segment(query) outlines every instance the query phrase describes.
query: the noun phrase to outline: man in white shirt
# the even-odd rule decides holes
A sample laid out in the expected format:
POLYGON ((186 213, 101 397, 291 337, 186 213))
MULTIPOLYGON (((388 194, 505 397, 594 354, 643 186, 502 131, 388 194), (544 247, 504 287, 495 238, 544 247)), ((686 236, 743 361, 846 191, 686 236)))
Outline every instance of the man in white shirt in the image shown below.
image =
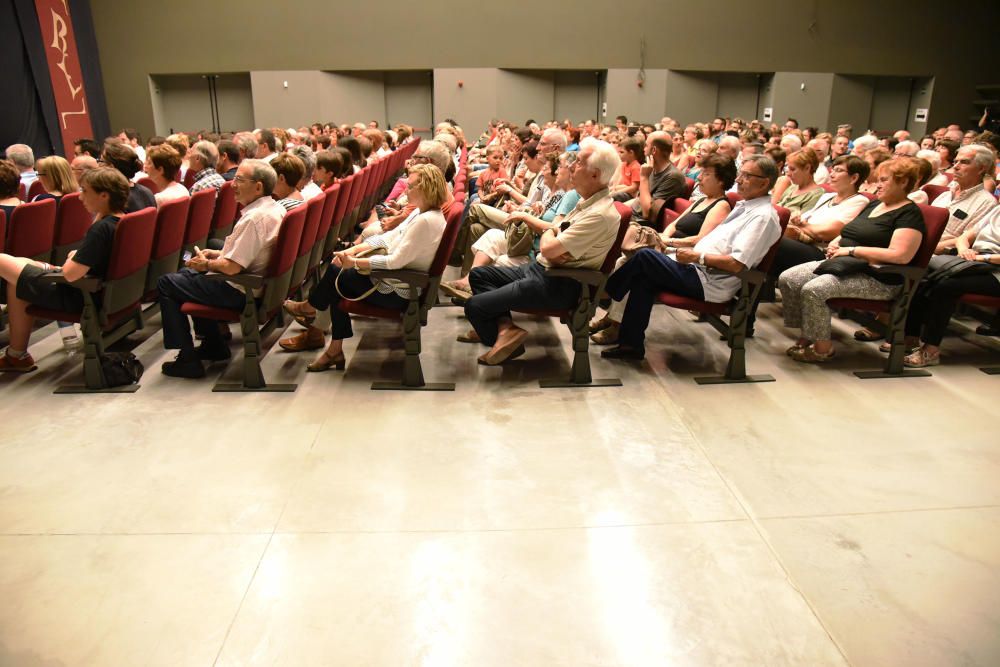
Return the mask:
POLYGON ((254 135, 257 141, 257 145, 256 158, 262 160, 269 164, 277 155, 277 140, 274 134, 270 130, 264 129, 260 129, 255 131, 254 135))
POLYGON ((955 159, 953 168, 955 177, 948 190, 941 194, 932 202, 933 206, 949 209, 949 220, 935 252, 940 254, 954 248, 958 237, 967 229, 975 226, 991 208, 997 205, 997 200, 983 187, 983 182, 987 175, 991 175, 995 167, 992 151, 984 145, 971 145, 960 148, 955 159))
POLYGON ((134 128, 125 128, 119 133, 118 138, 132 148, 135 152, 140 162, 145 162, 145 150, 140 141, 140 135, 134 128))
POLYGON ((738 192, 743 198, 725 220, 690 249, 679 248, 674 257, 650 248, 640 250, 609 278, 606 291, 614 300, 628 299, 619 334, 620 346, 602 351, 602 357, 639 360, 644 358, 644 337, 656 296, 660 291, 668 291, 690 298, 724 304, 734 297, 740 288, 741 282, 736 273, 757 265, 780 236, 780 223, 767 194, 778 178, 777 165, 767 155, 753 155, 745 158, 737 178, 738 192))
POLYGON ((233 181, 235 198, 244 208, 232 232, 226 239, 222 250, 203 250, 191 258, 180 272, 163 275, 157 283, 162 317, 165 349, 179 349, 177 359, 163 364, 162 371, 167 376, 197 378, 206 376, 202 361, 220 361, 229 359, 231 353, 222 338, 217 322, 194 318, 194 330, 204 337, 202 345, 195 350, 187 317, 180 310, 184 303, 193 302, 215 307, 238 310, 243 308, 247 297, 240 288, 227 282, 209 279, 203 273, 214 272, 232 275, 243 273, 262 274, 266 269, 286 210, 270 197, 278 178, 274 169, 262 161, 253 159, 242 162, 233 181))
POLYGON ((25 189, 26 194, 31 185, 37 178, 37 174, 34 169, 35 159, 32 148, 24 144, 13 144, 7 148, 5 154, 7 160, 11 161, 20 173, 20 180, 25 189))

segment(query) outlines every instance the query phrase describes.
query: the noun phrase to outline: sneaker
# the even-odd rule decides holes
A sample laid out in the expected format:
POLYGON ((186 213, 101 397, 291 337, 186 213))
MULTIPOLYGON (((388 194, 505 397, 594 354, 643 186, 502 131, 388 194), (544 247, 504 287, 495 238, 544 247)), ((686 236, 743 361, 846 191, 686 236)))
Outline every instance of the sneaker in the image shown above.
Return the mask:
POLYGON ((0 358, 0 372, 4 372, 25 373, 33 371, 37 369, 33 357, 29 354, 21 358, 17 358, 10 355, 6 350, 0 358))
POLYGON ((163 374, 169 376, 195 379, 205 377, 206 373, 202 362, 198 357, 197 352, 193 349, 182 350, 173 361, 162 364, 161 369, 163 374))

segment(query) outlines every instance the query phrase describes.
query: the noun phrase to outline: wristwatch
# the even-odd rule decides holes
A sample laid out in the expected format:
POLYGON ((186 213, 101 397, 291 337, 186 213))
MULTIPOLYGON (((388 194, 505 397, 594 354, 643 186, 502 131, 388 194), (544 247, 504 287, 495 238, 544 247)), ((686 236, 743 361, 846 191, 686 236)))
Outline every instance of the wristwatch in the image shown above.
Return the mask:
POLYGON ((706 255, 705 253, 701 253, 699 256, 698 263, 703 266, 707 266, 705 261, 706 255))

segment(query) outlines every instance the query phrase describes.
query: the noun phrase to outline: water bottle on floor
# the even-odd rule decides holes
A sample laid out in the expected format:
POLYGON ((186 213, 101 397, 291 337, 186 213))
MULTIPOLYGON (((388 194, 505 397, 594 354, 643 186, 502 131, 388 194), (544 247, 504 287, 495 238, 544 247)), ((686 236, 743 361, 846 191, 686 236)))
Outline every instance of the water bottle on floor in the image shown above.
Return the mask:
POLYGON ((82 339, 78 332, 74 323, 68 322, 57 322, 64 349, 71 351, 78 351, 82 346, 82 339))

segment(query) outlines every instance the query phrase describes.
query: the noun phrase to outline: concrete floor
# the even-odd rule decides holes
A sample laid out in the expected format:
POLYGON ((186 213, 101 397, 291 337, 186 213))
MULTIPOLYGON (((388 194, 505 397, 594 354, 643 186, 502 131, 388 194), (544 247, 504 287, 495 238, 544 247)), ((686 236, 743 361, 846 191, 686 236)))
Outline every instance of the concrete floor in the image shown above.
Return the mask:
POLYGON ((946 341, 944 363, 930 378, 859 381, 848 372, 881 364, 874 346, 848 342, 853 324, 836 323, 841 355, 827 367, 799 365, 782 355, 789 342, 774 305, 767 305, 749 352, 749 371, 774 374, 777 383, 698 387, 691 378, 722 370, 727 352, 713 330, 682 312, 656 309, 644 365, 604 362, 594 352, 595 377, 621 376, 623 388, 539 390, 537 379, 568 372, 566 328, 553 321, 520 318, 532 334, 527 355, 504 368, 479 368, 474 347, 453 342, 467 326, 455 308, 434 309, 423 347, 426 378, 458 382, 455 393, 370 392, 370 382, 399 372, 402 353, 394 325, 361 319, 348 346, 347 373, 305 374, 311 356, 272 352, 263 363, 268 380, 300 382, 294 394, 213 394, 214 371, 204 382, 161 377, 162 337, 149 331, 136 351, 148 369, 139 392, 129 395, 55 396, 52 387, 79 374, 79 359, 66 357, 53 325, 40 331, 33 346, 41 370, 26 376, 0 376, 0 665, 47 667, 89 665, 388 665, 537 666, 642 665, 932 666, 1000 664, 1000 454, 995 434, 1000 377, 981 374, 975 366, 999 362, 994 342, 972 336, 946 341))

